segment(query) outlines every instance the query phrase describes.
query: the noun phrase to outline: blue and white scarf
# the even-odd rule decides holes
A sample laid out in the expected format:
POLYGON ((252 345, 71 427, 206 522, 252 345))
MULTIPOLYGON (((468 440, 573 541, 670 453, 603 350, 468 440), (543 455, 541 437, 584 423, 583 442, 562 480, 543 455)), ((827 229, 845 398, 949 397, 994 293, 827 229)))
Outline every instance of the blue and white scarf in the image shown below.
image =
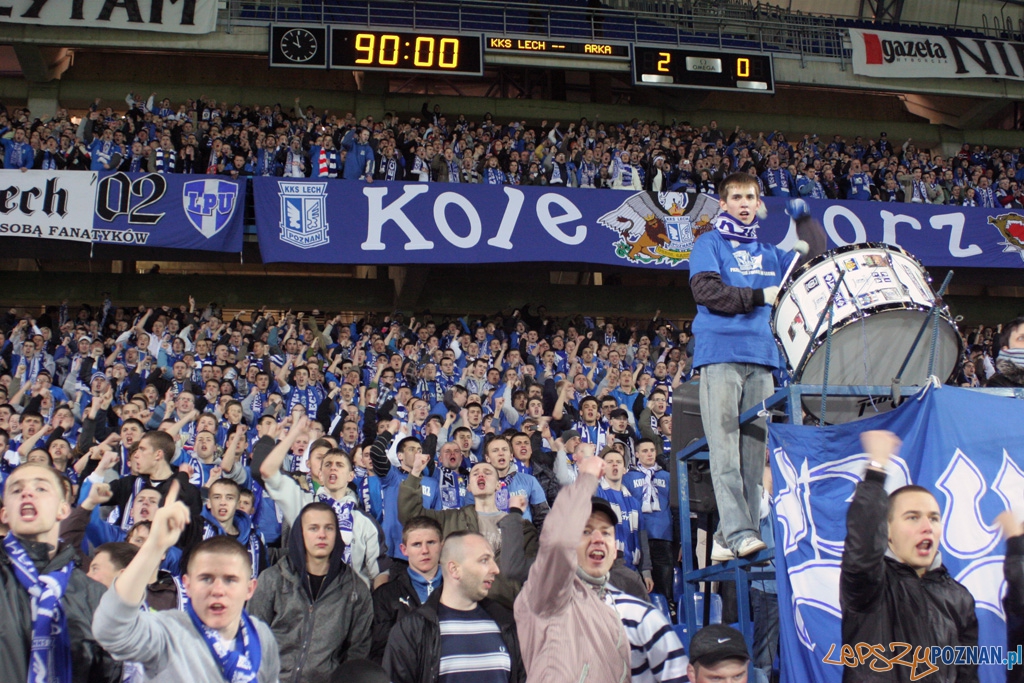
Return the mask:
POLYGON ((351 565, 352 557, 352 545, 354 522, 353 508, 356 502, 353 498, 349 497, 342 501, 337 500, 328 495, 325 489, 321 489, 316 496, 319 501, 332 507, 335 512, 338 523, 338 528, 345 546, 343 550, 342 558, 345 563, 351 565))
POLYGON ((154 159, 155 163, 156 172, 162 174, 173 173, 176 167, 177 156, 175 149, 165 149, 161 147, 156 150, 154 159))
POLYGON ((191 469, 191 473, 189 476, 189 483, 200 489, 209 477, 211 471, 216 465, 216 463, 205 463, 196 456, 193 451, 188 459, 188 463, 191 469))
POLYGON ((358 496, 361 503, 362 509, 366 512, 371 514, 371 494, 369 480, 369 474, 366 468, 357 466, 354 468, 355 480, 358 490, 358 496))
POLYGON ((40 576, 32 560, 20 542, 12 533, 3 540, 3 545, 11 561, 15 576, 18 581, 31 597, 31 612, 33 628, 27 683, 72 683, 71 643, 65 614, 61 599, 67 588, 74 564, 69 563, 59 570, 40 576))
POLYGON ((501 169, 488 167, 485 171, 484 176, 484 183, 492 185, 501 185, 505 184, 505 175, 501 169))
POLYGON ((147 484, 142 477, 138 477, 134 480, 132 493, 125 505, 125 509, 122 517, 122 510, 115 508, 106 521, 116 526, 118 525, 117 519, 121 516, 120 528, 125 531, 129 531, 134 524, 133 509, 134 500, 139 491, 147 484))
POLYGON ((642 512, 646 513, 653 512, 657 512, 661 510, 659 497, 654 482, 656 474, 661 468, 657 465, 651 468, 638 464, 635 470, 644 475, 643 486, 642 512))
POLYGON ((25 365, 25 374, 21 384, 27 385, 34 382, 42 368, 42 355, 37 353, 36 355, 29 359, 22 357, 21 360, 25 365))
POLYGON ((438 467, 439 491, 443 510, 452 510, 462 507, 467 495, 467 487, 465 478, 460 475, 457 470, 449 469, 445 467, 438 467))
POLYGON ((57 155, 55 153, 48 151, 44 151, 42 163, 42 170, 57 170, 57 165, 56 161, 57 155))
POLYGON ((745 225, 737 219, 725 212, 720 212, 714 222, 715 227, 722 235, 726 240, 733 240, 743 243, 750 243, 756 241, 756 232, 759 226, 756 221, 749 225, 745 225))
POLYGON ((196 629, 203 638, 220 668, 225 680, 231 683, 255 683, 258 679, 258 673, 262 658, 262 650, 258 633, 248 613, 243 610, 234 648, 230 649, 223 643, 218 633, 204 624, 189 603, 185 609, 192 621, 196 629))
POLYGON ((321 400, 323 396, 323 392, 316 387, 312 386, 307 386, 304 390, 294 386, 290 392, 289 391, 286 407, 287 414, 291 414, 291 410, 297 405, 303 406, 310 417, 315 416, 321 400))
POLYGON ((397 179, 398 165, 395 158, 386 158, 381 161, 380 167, 383 178, 381 179, 388 181, 392 181, 397 179))
MULTIPOLYGON (((259 534, 247 514, 236 510, 235 517, 236 522, 235 526, 239 533, 237 540, 247 549, 250 559, 252 570, 252 578, 257 578, 260 568, 260 553, 259 534), (240 516, 244 521, 240 520, 240 516)), ((208 508, 203 508, 202 515, 204 521, 203 530, 203 540, 227 534, 220 522, 216 519, 208 508)))
POLYGON ((517 473, 513 464, 511 471, 504 477, 499 477, 498 485, 495 494, 495 504, 498 510, 506 513, 509 511, 510 495, 510 487, 517 473))

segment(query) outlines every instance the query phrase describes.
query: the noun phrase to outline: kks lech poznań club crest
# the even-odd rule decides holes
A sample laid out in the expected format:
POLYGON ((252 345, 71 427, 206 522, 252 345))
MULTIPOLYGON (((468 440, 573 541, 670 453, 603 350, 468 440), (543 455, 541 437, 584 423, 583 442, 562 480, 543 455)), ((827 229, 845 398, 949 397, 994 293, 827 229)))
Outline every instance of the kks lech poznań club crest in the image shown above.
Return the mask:
POLYGON ((620 237, 614 244, 616 256, 635 264, 675 266, 688 260, 696 238, 711 229, 712 221, 719 211, 718 201, 706 194, 692 195, 682 192, 639 192, 630 196, 616 209, 600 217, 598 223, 616 232, 620 237))
POLYGON ((988 217, 987 222, 995 226, 1005 240, 999 244, 1004 247, 1004 252, 1017 252, 1024 261, 1024 216, 1016 213, 998 215, 988 217))

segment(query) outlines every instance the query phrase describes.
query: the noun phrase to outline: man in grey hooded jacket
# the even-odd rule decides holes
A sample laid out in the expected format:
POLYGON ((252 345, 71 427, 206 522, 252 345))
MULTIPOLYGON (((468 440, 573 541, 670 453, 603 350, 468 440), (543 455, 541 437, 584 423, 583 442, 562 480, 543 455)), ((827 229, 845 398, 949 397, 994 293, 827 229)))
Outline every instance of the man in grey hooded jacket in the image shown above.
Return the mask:
POLYGON ((366 658, 370 651, 373 610, 369 588, 343 560, 344 548, 334 510, 325 503, 316 502, 305 505, 292 529, 287 556, 261 574, 258 586, 248 605, 249 612, 269 624, 280 646, 282 683, 323 682, 346 661, 366 658))

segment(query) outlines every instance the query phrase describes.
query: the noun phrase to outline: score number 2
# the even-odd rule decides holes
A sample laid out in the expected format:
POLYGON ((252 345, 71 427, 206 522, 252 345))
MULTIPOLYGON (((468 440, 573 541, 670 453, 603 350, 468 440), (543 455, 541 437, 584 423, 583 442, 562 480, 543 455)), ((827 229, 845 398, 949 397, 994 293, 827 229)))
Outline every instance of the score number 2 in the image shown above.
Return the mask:
POLYGON ((670 72, 671 53, 665 52, 659 52, 658 55, 660 58, 657 62, 656 67, 658 71, 666 73, 670 72))
MULTIPOLYGON (((393 66, 399 64, 400 43, 401 37, 393 34, 385 34, 380 36, 379 52, 374 60, 376 35, 371 33, 358 33, 355 39, 355 50, 365 55, 353 61, 357 64, 377 64, 383 66, 393 66)), ((434 66, 436 38, 428 36, 420 36, 415 39, 413 54, 413 66, 430 68, 434 66)), ((460 41, 455 38, 442 38, 439 42, 439 48, 437 56, 437 67, 449 69, 458 68, 460 41)))

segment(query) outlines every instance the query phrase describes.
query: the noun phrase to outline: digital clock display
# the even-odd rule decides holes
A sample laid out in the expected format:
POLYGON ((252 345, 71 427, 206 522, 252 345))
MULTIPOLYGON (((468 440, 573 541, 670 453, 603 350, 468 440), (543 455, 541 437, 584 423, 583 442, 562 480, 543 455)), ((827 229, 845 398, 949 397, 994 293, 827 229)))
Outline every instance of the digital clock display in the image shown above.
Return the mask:
POLYGON ((710 52, 687 48, 665 48, 634 46, 633 75, 634 84, 733 91, 738 90, 766 93, 774 93, 773 61, 770 54, 714 51, 710 52))
POLYGON ((479 76, 483 74, 482 40, 480 36, 418 32, 381 31, 332 28, 331 53, 331 67, 358 70, 374 70, 400 72, 436 72, 479 76))

